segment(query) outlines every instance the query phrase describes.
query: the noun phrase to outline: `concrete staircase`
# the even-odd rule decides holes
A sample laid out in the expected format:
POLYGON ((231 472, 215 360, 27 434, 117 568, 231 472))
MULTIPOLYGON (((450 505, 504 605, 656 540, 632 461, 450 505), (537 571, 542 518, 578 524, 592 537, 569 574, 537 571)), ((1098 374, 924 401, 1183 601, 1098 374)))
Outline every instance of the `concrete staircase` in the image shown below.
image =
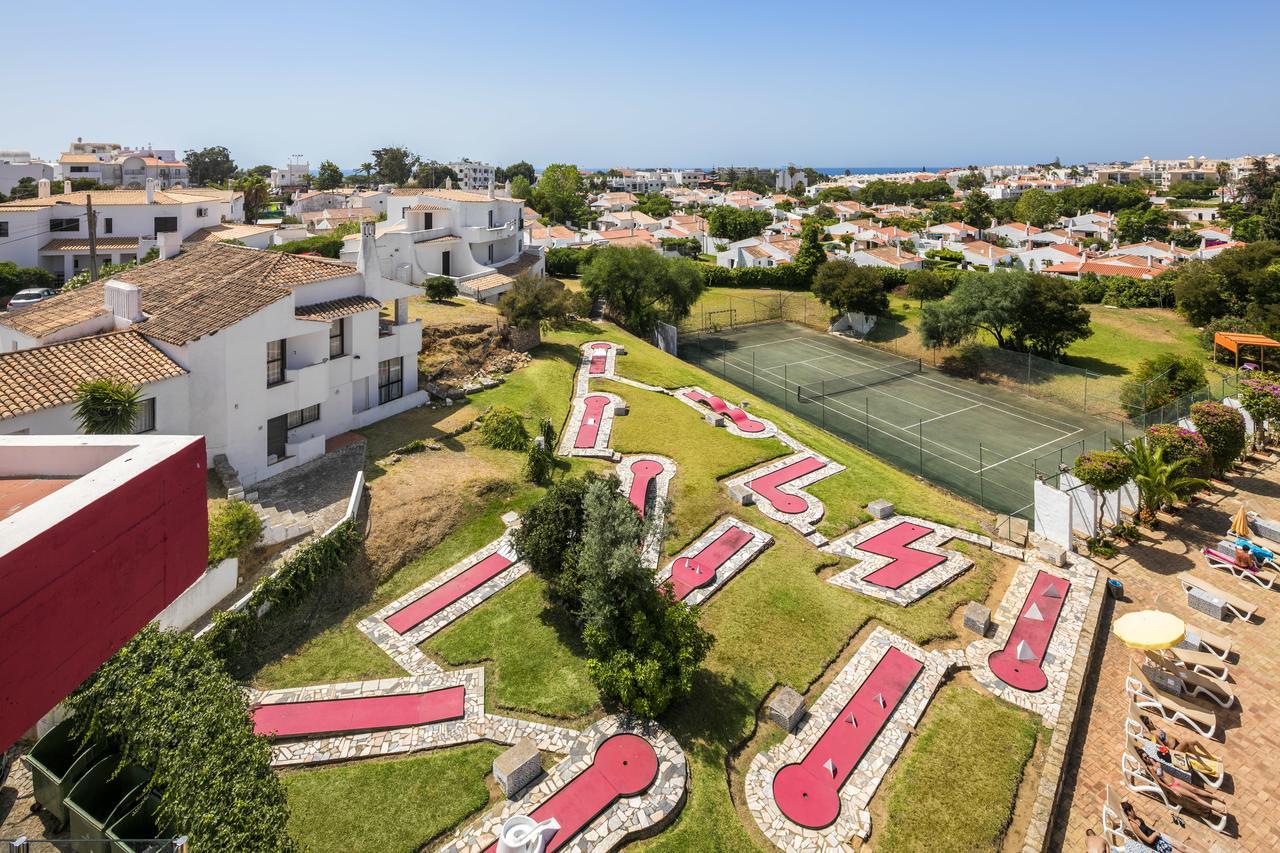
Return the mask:
POLYGON ((293 540, 310 534, 314 531, 312 524, 305 513, 296 513, 286 508, 262 504, 257 501, 257 493, 250 493, 245 496, 263 524, 261 542, 265 545, 272 545, 293 540))

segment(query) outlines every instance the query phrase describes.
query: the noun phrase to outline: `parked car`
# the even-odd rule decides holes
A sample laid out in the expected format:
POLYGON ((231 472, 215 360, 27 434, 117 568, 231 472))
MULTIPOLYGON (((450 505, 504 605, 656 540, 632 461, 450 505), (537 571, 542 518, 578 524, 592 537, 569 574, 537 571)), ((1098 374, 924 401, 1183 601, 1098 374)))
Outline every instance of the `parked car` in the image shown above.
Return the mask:
POLYGON ((35 304, 57 294, 58 290, 47 288, 30 288, 19 291, 10 298, 6 307, 11 310, 35 304))

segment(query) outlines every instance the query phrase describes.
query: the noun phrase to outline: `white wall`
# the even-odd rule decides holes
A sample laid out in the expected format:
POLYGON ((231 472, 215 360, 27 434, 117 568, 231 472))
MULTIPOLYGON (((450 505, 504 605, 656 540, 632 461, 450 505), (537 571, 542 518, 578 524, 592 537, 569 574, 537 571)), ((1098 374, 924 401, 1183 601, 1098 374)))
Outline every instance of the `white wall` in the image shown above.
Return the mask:
POLYGON ((1069 495, 1050 485, 1037 479, 1034 484, 1034 515, 1036 532, 1048 539, 1069 549, 1071 546, 1073 525, 1072 518, 1072 501, 1069 495))
MULTIPOLYGON (((184 375, 144 384, 141 389, 140 398, 144 400, 152 398, 156 399, 156 434, 199 434, 202 430, 190 419, 190 377, 184 375)), ((33 435, 52 435, 75 434, 81 432, 73 414, 74 404, 69 403, 64 405, 37 411, 0 421, 0 435, 28 434, 33 435)))
POLYGON ((155 618, 161 629, 184 630, 207 613, 219 602, 235 590, 239 575, 237 558, 231 557, 210 568, 155 618))

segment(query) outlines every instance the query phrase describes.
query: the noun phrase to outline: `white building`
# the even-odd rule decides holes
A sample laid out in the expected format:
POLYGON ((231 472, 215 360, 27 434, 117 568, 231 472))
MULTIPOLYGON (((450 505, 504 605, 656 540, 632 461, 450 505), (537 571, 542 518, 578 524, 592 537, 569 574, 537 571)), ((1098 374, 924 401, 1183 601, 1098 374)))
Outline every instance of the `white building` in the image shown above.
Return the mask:
POLYGON ((95 234, 100 262, 121 263, 135 260, 156 246, 166 257, 176 252, 178 245, 202 228, 243 219, 243 195, 229 191, 200 189, 159 191, 151 180, 145 190, 104 190, 51 195, 48 181, 40 181, 38 198, 12 201, 0 205, 0 260, 12 261, 21 267, 38 267, 48 270, 62 281, 89 267, 88 203, 91 198, 97 225, 95 234))
POLYGON ((485 163, 464 158, 458 161, 447 164, 457 175, 460 188, 474 190, 487 190, 495 187, 496 177, 496 166, 485 163))
MULTIPOLYGON (((377 224, 376 238, 378 258, 383 276, 407 284, 416 284, 435 276, 452 277, 462 294, 489 303, 508 290, 515 275, 527 271, 540 276, 544 268, 542 248, 525 246, 522 200, 496 197, 492 191, 482 192, 454 189, 403 189, 394 190, 387 201, 387 221, 377 224)), ((343 260, 355 260, 359 243, 353 235, 347 238, 342 254, 343 260)))
MULTIPOLYGON (((427 393, 418 389, 416 360, 421 344, 421 322, 407 320, 407 300, 418 290, 344 263, 210 242, 194 246, 173 260, 155 261, 0 317, 0 434, 60 434, 78 432, 72 412, 76 385, 87 378, 116 377, 140 386, 142 403, 136 430, 180 434, 205 434, 208 456, 225 455, 246 486, 324 454, 327 439, 427 402, 427 393)), ((366 246, 372 251, 372 229, 366 226, 366 246)))
POLYGON ((269 178, 269 182, 272 188, 279 192, 293 191, 299 189, 309 187, 312 179, 309 163, 303 162, 294 162, 280 168, 272 168, 269 178))
POLYGON ((41 180, 53 180, 55 173, 54 165, 31 157, 30 152, 23 150, 0 150, 0 194, 9 195, 21 179, 28 178, 37 182, 41 180))
POLYGON ((161 189, 187 185, 190 181, 187 164, 178 159, 174 150, 148 147, 135 149, 125 148, 115 143, 87 143, 78 138, 59 158, 57 177, 68 180, 91 179, 104 186, 142 190, 149 178, 161 189))

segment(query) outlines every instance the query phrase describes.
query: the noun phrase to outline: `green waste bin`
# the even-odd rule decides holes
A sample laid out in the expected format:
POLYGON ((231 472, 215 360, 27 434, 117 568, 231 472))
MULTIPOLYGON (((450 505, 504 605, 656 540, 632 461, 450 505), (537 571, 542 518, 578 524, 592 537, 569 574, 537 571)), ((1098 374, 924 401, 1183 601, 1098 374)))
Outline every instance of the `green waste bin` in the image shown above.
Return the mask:
POLYGON ((60 826, 67 824, 68 814, 64 800, 77 781, 101 756, 104 750, 96 744, 81 747, 79 740, 72 735, 71 728, 72 721, 68 719, 57 724, 40 738, 23 760, 32 775, 35 800, 56 818, 60 826))
POLYGON ((172 834, 160 828, 158 815, 160 804, 160 796, 153 791, 140 801, 135 808, 109 826, 105 835, 111 842, 110 853, 153 853, 167 849, 168 842, 160 839, 168 837, 172 834))
POLYGON ((100 760, 84 774, 71 790, 65 801, 69 818, 68 833, 74 839, 95 839, 101 843, 78 846, 78 850, 96 853, 107 853, 106 828, 119 818, 129 813, 142 797, 144 788, 149 780, 149 771, 133 765, 120 766, 118 756, 112 755, 100 760))

